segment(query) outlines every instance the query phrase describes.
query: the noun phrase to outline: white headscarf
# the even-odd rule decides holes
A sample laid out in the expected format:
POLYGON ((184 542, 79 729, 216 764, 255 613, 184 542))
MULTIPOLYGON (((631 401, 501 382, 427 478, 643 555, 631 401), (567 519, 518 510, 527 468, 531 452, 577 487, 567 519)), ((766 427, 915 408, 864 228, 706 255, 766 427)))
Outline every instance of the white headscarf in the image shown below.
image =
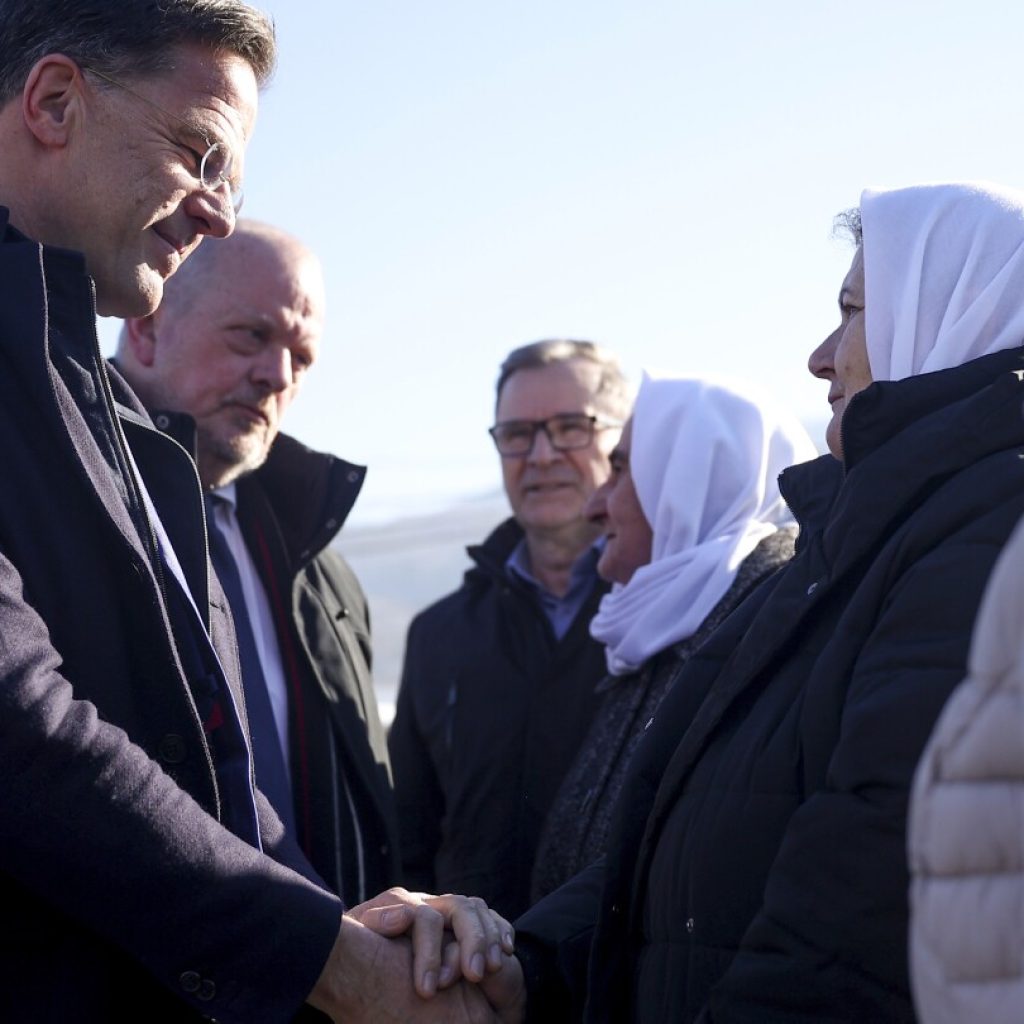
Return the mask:
POLYGON ((693 634, 731 585, 743 560, 763 538, 793 519, 778 490, 777 477, 786 466, 816 457, 816 449, 797 420, 743 383, 689 379, 653 379, 645 375, 634 408, 629 464, 640 505, 653 530, 652 562, 638 569, 626 585, 616 584, 604 598, 590 628, 594 638, 605 644, 609 671, 618 676, 635 670, 654 654, 693 634))
POLYGON ((874 380, 898 380, 917 374, 955 367, 977 357, 1024 344, 1024 192, 986 183, 928 184, 895 190, 865 190, 860 206, 864 243, 865 285, 865 324, 869 364, 874 380))

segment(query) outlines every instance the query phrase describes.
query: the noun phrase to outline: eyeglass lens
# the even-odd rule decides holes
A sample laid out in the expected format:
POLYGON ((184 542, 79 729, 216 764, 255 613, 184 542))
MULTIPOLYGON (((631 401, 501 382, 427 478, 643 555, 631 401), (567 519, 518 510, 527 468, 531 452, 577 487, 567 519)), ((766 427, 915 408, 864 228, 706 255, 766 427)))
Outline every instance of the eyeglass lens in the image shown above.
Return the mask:
MULTIPOLYGON (((218 142, 208 143, 208 147, 201 160, 199 168, 199 179, 203 188, 211 192, 216 192, 226 185, 229 191, 230 200, 235 213, 239 212, 244 196, 241 184, 230 179, 233 162, 231 151, 223 144, 218 142)), ((166 110, 157 103, 128 86, 101 71, 83 66, 83 69, 141 101, 162 114, 195 130, 195 128, 178 115, 166 110)))
POLYGON ((497 447, 502 454, 525 454, 532 449, 537 431, 543 429, 553 448, 561 451, 579 449, 587 446, 593 438, 595 418, 584 414, 555 416, 543 421, 510 421, 496 425, 491 431, 497 447))
POLYGON ((199 169, 200 181, 205 189, 215 192, 226 185, 230 193, 232 205, 237 214, 244 198, 241 186, 231 181, 232 158, 230 153, 222 144, 214 142, 210 145, 203 157, 199 169))

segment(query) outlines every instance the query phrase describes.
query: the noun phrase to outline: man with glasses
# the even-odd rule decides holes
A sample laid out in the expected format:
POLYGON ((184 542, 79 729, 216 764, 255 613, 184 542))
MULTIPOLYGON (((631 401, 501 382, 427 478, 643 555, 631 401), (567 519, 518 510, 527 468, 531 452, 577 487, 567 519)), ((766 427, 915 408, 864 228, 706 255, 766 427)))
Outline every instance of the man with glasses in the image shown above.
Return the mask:
POLYGON ((273 71, 276 47, 270 20, 238 0, 0 0, 0 407, 4 481, 0 510, 0 893, 5 927, 0 935, 0 1019, 7 1021, 195 1021, 208 1018, 243 1024, 289 1020, 306 1002, 344 1021, 489 1020, 477 989, 460 986, 425 1001, 412 988, 428 993, 438 981, 442 919, 453 915, 466 977, 480 979, 477 956, 499 965, 502 926, 472 901, 437 900, 431 906, 357 911, 361 920, 396 934, 415 924, 413 939, 383 939, 347 913, 314 872, 253 780, 233 625, 221 589, 209 574, 201 495, 194 463, 184 449, 156 429, 126 384, 99 356, 94 315, 147 316, 158 307, 165 282, 204 238, 230 235, 240 194, 243 153, 256 116, 258 91, 273 71))
POLYGON ((496 421, 490 432, 500 457, 505 489, 513 514, 482 545, 468 549, 474 564, 459 589, 420 614, 410 627, 396 717, 389 740, 396 787, 405 885, 432 891, 476 893, 508 918, 526 909, 534 854, 548 807, 585 736, 599 697, 593 690, 605 672, 603 650, 589 635, 589 623, 607 587, 596 575, 598 527, 583 515, 587 500, 609 474, 608 458, 630 406, 628 387, 612 355, 587 341, 546 340, 515 349, 502 364, 497 385, 496 421))

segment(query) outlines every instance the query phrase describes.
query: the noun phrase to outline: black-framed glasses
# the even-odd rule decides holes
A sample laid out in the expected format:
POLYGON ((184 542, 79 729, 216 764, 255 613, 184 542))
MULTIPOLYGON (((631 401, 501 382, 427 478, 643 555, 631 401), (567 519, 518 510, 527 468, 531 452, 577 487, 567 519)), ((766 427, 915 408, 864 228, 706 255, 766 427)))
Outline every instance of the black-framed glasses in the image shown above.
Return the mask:
POLYGON ((508 457, 527 455, 532 449, 538 431, 544 431, 553 449, 564 452, 586 448, 593 440, 596 431, 621 427, 623 423, 594 415, 582 413, 563 413, 541 420, 511 420, 499 422, 488 430, 500 455, 508 457))
POLYGON ((82 67, 85 71, 120 89, 156 110, 164 116, 182 124, 193 134, 199 137, 206 146, 205 151, 191 150, 196 166, 192 172, 198 179, 204 190, 214 193, 221 191, 226 185, 232 207, 236 215, 240 212, 244 197, 241 181, 232 174, 234 162, 233 155, 226 144, 211 139, 201 127, 170 111, 133 89, 99 70, 89 67, 82 67))

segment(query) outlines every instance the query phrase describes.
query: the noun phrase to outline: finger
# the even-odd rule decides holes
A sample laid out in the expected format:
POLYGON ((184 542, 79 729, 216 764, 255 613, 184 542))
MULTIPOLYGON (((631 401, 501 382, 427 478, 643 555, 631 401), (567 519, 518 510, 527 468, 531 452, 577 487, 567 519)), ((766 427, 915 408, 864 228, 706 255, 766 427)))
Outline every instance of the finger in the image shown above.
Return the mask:
POLYGON ((469 908, 478 916, 480 925, 486 936, 486 955, 488 972, 499 969, 502 963, 502 953, 513 955, 515 934, 513 926, 503 917, 494 910, 488 907, 484 901, 477 897, 468 897, 469 908))
POLYGON ((498 916, 501 923, 502 945, 504 952, 510 956, 514 954, 515 950, 515 929, 510 923, 499 915, 494 916, 498 916))
POLYGON ((495 950, 493 955, 488 955, 488 967, 492 970, 500 969, 502 962, 501 952, 511 956, 515 949, 515 931, 513 926, 492 908, 487 909, 498 935, 500 946, 500 950, 495 950))
POLYGON ((437 991, 442 958, 442 948, 444 937, 444 917, 427 905, 420 905, 413 910, 414 919, 412 928, 413 974, 415 988, 422 997, 429 998, 437 991))
POLYGON ((507 1022, 523 1020, 525 1013, 526 992, 521 964, 515 957, 505 957, 500 971, 491 974, 481 983, 480 990, 485 996, 501 1020, 507 1022))
POLYGON ((397 905, 416 905, 423 902, 423 894, 414 894, 401 887, 393 887, 356 906, 351 908, 347 911, 348 915, 361 922, 364 915, 368 910, 397 905))
POLYGON ((469 1024, 501 1024, 503 1018, 491 1004, 483 993, 475 986, 464 986, 461 992, 462 1000, 462 1011, 469 1024))
POLYGON ((439 989, 446 989, 462 978, 460 959, 460 951, 458 943, 454 941, 448 941, 444 947, 442 954, 442 963, 439 976, 439 989))
POLYGON ((482 980, 486 972, 491 948, 498 945, 498 932, 485 904, 476 897, 457 897, 451 915, 451 926, 460 947, 460 957, 462 973, 469 980, 476 982, 482 980))
POLYGON ((400 905, 396 906, 361 908, 357 919, 366 927, 383 936, 393 938, 405 933, 413 926, 414 918, 414 907, 400 905))
POLYGON ((468 978, 478 981, 487 972, 498 970, 502 962, 502 954, 510 955, 514 953, 515 932, 511 924, 490 908, 479 898, 447 894, 438 896, 417 893, 409 895, 420 898, 444 916, 447 927, 453 931, 463 949, 461 972, 468 978))

